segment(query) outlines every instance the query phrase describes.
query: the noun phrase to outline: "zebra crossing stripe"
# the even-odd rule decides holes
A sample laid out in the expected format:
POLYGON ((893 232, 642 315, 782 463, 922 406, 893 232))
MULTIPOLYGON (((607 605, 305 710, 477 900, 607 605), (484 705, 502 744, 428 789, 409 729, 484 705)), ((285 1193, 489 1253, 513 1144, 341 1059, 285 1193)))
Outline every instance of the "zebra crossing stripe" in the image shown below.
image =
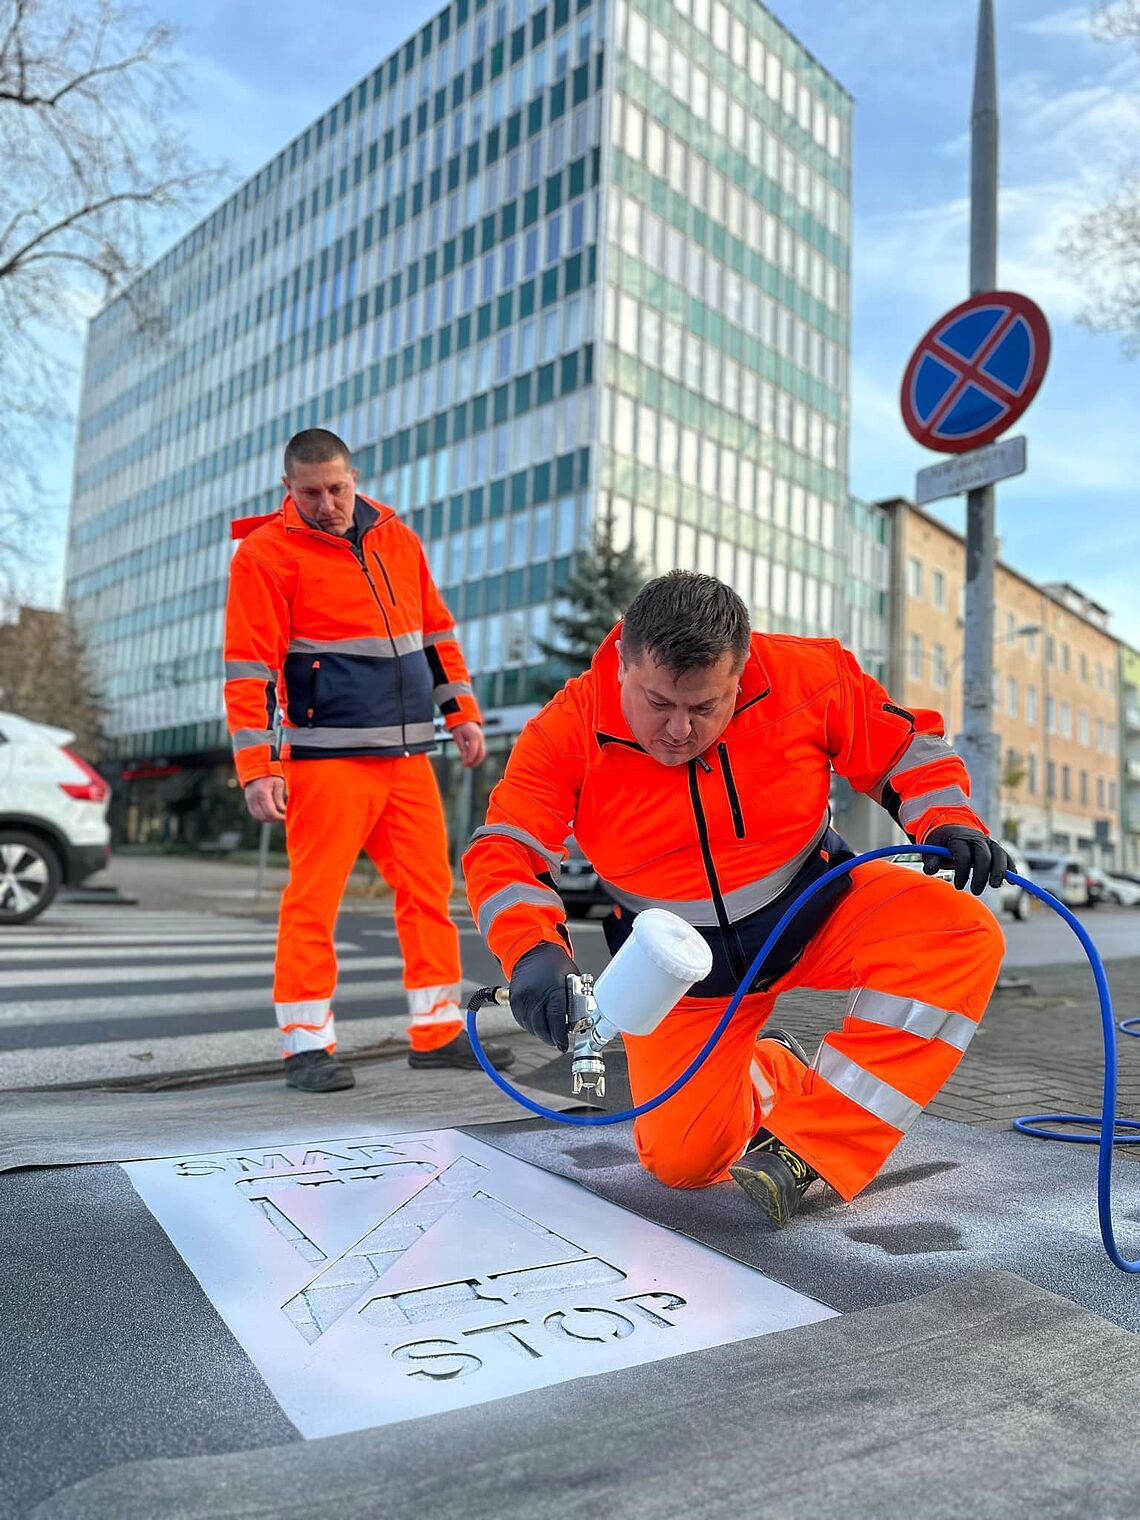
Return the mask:
MULTIPOLYGON (((228 981, 243 980, 265 980, 269 967, 268 959, 217 968, 207 961, 177 962, 153 968, 152 979, 161 978, 164 983, 182 983, 223 978, 228 981)), ((59 971, 50 969, 20 970, 4 976, 5 991, 9 993, 23 989, 63 985, 68 978, 59 971)), ((122 985, 126 980, 137 981, 143 978, 121 963, 111 966, 95 966, 75 972, 81 988, 99 985, 122 985)), ((342 972, 388 971, 400 969, 404 963, 399 956, 361 956, 345 960, 342 972)), ((164 992, 162 999, 164 1010, 168 1001, 164 992)))

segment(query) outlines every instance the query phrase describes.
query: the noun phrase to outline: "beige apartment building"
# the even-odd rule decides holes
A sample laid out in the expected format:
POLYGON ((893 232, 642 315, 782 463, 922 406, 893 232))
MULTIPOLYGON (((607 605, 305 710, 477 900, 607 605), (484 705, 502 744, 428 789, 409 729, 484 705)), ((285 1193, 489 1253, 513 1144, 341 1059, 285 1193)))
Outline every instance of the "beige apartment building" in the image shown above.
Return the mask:
MULTIPOLYGON (((995 572, 994 655, 994 726, 1001 742, 998 797, 1002 834, 1029 849, 1072 851, 1098 867, 1124 866, 1127 853, 1121 833, 1119 643, 1108 630, 1109 612, 1067 583, 1038 585, 999 560, 995 572)), ((963 721, 963 638, 965 549, 963 536, 902 498, 882 504, 892 517, 891 632, 887 684, 904 704, 942 711, 950 739, 961 732, 963 721)))

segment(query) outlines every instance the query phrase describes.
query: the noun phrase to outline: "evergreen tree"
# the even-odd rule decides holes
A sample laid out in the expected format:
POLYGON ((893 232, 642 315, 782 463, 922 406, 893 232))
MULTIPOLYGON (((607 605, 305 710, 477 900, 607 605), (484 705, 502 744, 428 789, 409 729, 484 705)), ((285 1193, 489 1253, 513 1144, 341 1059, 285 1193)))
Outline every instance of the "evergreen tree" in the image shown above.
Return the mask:
POLYGON ((570 607, 553 615, 551 621, 557 637, 553 642, 540 641, 539 647, 554 667, 543 685, 545 697, 555 694, 566 680, 588 668, 594 653, 649 577, 632 543, 620 549, 615 546, 613 517, 609 513, 596 521, 590 545, 576 557, 564 596, 570 607))

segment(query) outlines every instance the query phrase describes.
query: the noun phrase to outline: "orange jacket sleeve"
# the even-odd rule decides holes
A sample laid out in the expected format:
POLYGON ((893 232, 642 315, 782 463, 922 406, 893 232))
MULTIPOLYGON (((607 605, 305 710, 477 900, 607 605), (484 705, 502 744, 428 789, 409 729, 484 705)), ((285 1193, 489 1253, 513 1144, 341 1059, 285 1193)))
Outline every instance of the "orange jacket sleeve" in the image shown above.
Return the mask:
POLYGON ((921 844, 934 828, 955 823, 988 832, 969 804, 969 778, 964 762, 945 740, 943 717, 933 710, 907 710, 892 702, 884 688, 861 668, 850 652, 836 645, 839 668, 839 697, 829 716, 828 742, 834 769, 849 780, 854 788, 880 802, 914 841, 921 844))
POLYGON ((275 691, 289 641, 290 605, 280 576, 243 543, 231 562, 225 621, 224 655, 225 667, 224 700, 238 778, 243 786, 259 777, 283 774, 274 741, 275 691))
POLYGON ((525 725, 512 751, 503 776, 490 795, 486 823, 476 830, 462 860, 469 903, 480 931, 509 979, 520 956, 544 940, 573 953, 563 905, 556 888, 566 851, 565 840, 572 830, 584 765, 583 745, 575 738, 575 725, 564 693, 525 725))
POLYGON ((465 722, 482 723, 482 716, 473 692, 469 673, 457 639, 454 620, 437 588, 420 545, 419 547, 424 647, 433 675, 433 696, 449 730, 465 722))

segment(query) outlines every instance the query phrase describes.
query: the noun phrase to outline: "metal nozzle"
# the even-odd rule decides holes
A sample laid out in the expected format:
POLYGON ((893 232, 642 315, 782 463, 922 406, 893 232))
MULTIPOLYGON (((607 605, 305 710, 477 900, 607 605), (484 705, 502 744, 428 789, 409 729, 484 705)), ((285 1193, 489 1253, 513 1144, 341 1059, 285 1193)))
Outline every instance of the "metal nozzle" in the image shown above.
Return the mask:
POLYGON ((600 1099, 605 1094, 605 1065, 601 1051, 609 1036, 599 1038, 597 1005, 594 997, 592 976, 588 973, 580 976, 571 974, 567 978, 568 1019, 570 1031, 574 1038, 572 1058, 572 1089, 575 1096, 585 1091, 591 1092, 600 1099))

